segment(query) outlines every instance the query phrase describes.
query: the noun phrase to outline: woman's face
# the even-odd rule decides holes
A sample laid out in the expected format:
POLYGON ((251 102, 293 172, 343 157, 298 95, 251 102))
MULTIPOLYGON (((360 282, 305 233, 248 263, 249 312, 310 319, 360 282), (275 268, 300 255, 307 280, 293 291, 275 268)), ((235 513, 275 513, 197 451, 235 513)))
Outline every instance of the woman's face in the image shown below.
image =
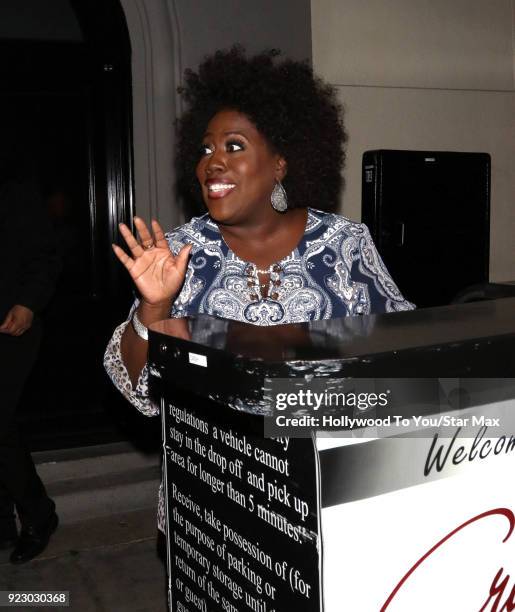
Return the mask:
POLYGON ((282 157, 272 151, 266 140, 246 116, 233 110, 225 110, 217 113, 209 122, 201 145, 201 156, 196 169, 196 174, 202 189, 203 198, 211 217, 217 222, 233 225, 248 225, 257 224, 272 212, 270 197, 276 181, 283 179, 286 172, 286 162, 282 157))

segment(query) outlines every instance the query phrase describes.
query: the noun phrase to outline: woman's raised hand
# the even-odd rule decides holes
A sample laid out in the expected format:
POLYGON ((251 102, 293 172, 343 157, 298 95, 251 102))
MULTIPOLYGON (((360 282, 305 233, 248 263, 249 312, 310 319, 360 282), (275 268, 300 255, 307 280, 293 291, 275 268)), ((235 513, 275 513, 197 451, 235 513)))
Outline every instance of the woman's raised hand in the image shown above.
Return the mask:
POLYGON ((127 255, 123 249, 116 245, 111 245, 116 255, 126 268, 131 276, 144 301, 151 305, 157 305, 170 302, 178 293, 184 281, 190 252, 192 245, 185 245, 175 257, 171 251, 163 232, 157 220, 152 220, 153 237, 142 219, 134 216, 134 223, 140 238, 139 243, 125 224, 119 224, 120 231, 133 256, 127 255))

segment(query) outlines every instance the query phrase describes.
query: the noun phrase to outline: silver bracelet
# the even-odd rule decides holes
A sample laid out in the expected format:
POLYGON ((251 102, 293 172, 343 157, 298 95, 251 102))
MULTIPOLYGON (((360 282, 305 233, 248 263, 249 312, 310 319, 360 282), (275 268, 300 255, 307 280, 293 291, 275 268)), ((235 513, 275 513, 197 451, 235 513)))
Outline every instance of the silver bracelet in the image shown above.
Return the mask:
POLYGON ((131 322, 134 330, 139 337, 144 340, 148 342, 148 328, 142 324, 138 317, 136 308, 133 313, 131 322))

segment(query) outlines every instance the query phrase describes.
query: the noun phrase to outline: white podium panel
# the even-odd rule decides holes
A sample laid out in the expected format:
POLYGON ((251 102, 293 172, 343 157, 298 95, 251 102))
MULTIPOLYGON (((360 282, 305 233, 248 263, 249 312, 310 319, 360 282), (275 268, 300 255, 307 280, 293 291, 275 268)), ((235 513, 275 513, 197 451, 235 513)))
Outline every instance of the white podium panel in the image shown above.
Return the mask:
POLYGON ((321 512, 324 612, 412 612, 475 612, 502 612, 515 610, 515 436, 488 437, 488 430, 478 428, 473 437, 437 438, 395 438, 355 442, 344 440, 335 448, 336 441, 319 440, 321 457, 326 452, 341 453, 340 466, 346 452, 351 449, 352 481, 358 481, 342 495, 342 502, 323 508, 321 512))

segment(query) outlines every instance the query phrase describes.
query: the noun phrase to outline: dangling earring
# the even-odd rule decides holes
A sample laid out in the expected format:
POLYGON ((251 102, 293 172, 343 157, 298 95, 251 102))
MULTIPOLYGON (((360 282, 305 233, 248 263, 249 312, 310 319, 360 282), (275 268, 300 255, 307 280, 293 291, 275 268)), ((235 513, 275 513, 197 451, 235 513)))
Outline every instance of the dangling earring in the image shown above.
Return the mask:
POLYGON ((271 204, 274 209, 279 212, 283 212, 287 210, 288 207, 287 196, 286 192, 281 182, 277 181, 272 192, 271 197, 271 204))

